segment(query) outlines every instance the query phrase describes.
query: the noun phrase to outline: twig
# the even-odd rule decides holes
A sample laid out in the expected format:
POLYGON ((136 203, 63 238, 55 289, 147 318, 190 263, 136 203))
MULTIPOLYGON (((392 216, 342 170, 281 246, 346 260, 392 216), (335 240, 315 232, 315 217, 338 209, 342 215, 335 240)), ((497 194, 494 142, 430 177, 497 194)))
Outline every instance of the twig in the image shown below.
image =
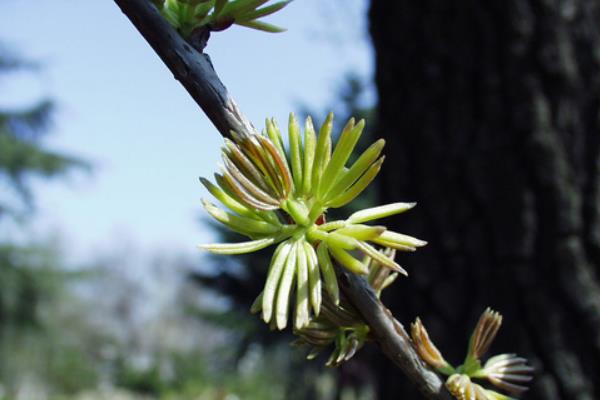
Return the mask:
POLYGON ((148 0, 114 0, 117 4, 171 71, 176 79, 181 83, 223 136, 229 137, 232 130, 239 133, 246 132, 254 132, 253 126, 242 114, 213 69, 209 56, 196 50, 180 36, 178 32, 171 27, 160 14, 156 7, 148 0))
POLYGON ((449 400, 453 398, 446 390, 442 381, 438 375, 425 366, 413 347, 409 336, 400 322, 396 320, 388 309, 382 304, 364 278, 338 268, 337 270, 342 289, 347 296, 369 326, 383 353, 403 371, 425 397, 429 399, 440 399, 449 400))
MULTIPOLYGON (((242 132, 255 132, 254 128, 240 111, 215 72, 208 56, 202 52, 204 45, 194 47, 183 39, 164 19, 149 0, 114 0, 151 46, 213 123, 223 136, 228 137, 231 131, 242 132)), ((453 399, 445 389, 441 380, 435 373, 425 367, 413 347, 408 335, 402 326, 377 298, 364 279, 338 268, 343 290, 370 327, 383 352, 399 367, 428 399, 445 400, 453 399)))

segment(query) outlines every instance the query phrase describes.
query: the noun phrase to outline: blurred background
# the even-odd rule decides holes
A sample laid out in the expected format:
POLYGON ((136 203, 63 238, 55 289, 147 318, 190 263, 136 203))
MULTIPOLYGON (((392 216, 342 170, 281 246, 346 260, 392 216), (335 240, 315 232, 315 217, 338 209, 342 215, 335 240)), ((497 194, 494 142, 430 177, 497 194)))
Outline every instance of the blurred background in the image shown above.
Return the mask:
MULTIPOLYGON (((291 111, 320 120, 332 109, 339 125, 352 115, 369 119, 362 147, 378 136, 387 139, 385 167, 375 188, 361 197, 359 206, 396 201, 418 201, 418 208, 389 222, 391 227, 429 241, 428 247, 398 260, 411 274, 385 293, 382 300, 405 325, 419 315, 449 362, 460 363, 472 326, 488 304, 506 316, 492 353, 516 352, 532 361, 537 376, 525 399, 595 399, 600 395, 596 377, 600 368, 600 291, 597 278, 600 258, 600 1, 511 0, 479 2, 352 0, 334 1, 303 0, 294 2, 269 20, 289 30, 274 36, 238 27, 213 35, 206 50, 225 84, 257 128, 271 115, 283 122, 291 111)), ((305 351, 289 346, 293 336, 273 333, 246 310, 260 290, 268 252, 249 257, 213 258, 196 250, 195 244, 223 240, 227 234, 208 222, 198 200, 209 196, 197 180, 199 176, 211 177, 219 158, 220 136, 113 2, 2 0, 0 4, 0 400, 85 399, 378 399, 419 398, 410 383, 371 345, 338 369, 323 368, 323 360, 304 361, 305 351)))

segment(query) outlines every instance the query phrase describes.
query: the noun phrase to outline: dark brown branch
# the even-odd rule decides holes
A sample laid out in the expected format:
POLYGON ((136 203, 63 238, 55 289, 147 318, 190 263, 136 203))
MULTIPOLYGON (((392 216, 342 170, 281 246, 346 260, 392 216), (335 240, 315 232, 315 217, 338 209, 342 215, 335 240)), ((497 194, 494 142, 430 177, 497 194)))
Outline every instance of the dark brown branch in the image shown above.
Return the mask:
POLYGON ((373 332, 376 340, 384 354, 402 370, 417 387, 427 399, 444 399, 449 400, 453 398, 446 390, 442 381, 438 375, 426 367, 414 349, 410 338, 401 323, 396 320, 388 309, 382 304, 364 278, 338 268, 338 276, 340 280, 342 289, 363 317, 373 332))
POLYGON ((213 68, 208 55, 197 51, 179 35, 177 31, 169 25, 156 8, 149 0, 114 0, 117 4, 171 71, 176 79, 181 83, 223 136, 229 137, 232 130, 239 133, 255 131, 250 122, 244 117, 220 80, 213 68))
MULTIPOLYGON (((197 103, 207 115, 223 136, 230 136, 230 131, 243 132, 253 132, 254 128, 242 114, 215 72, 207 55, 196 50, 179 35, 162 17, 149 0, 115 0, 123 12, 127 16, 197 103)), ((382 350, 409 378, 427 398, 447 400, 452 398, 444 388, 442 381, 435 373, 425 367, 416 353, 404 328, 379 301, 364 279, 352 274, 340 270, 344 291, 369 325, 382 350)))

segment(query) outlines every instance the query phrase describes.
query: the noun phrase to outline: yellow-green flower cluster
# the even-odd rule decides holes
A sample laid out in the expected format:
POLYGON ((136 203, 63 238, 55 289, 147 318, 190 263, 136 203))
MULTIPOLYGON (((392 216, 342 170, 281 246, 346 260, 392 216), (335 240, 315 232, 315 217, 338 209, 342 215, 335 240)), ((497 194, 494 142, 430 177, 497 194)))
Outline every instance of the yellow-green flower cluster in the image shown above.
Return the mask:
POLYGON ((485 379, 495 386, 508 392, 512 395, 520 395, 528 389, 525 385, 532 380, 533 368, 527 364, 527 360, 514 354, 503 354, 491 357, 482 368, 481 360, 491 345, 502 323, 502 316, 497 312, 487 308, 481 316, 470 339, 467 354, 464 363, 457 368, 452 367, 443 357, 440 352, 430 339, 426 330, 418 317, 411 327, 411 334, 416 350, 424 361, 439 372, 449 376, 446 382, 446 386, 451 394, 458 400, 515 400, 511 397, 485 388, 471 381, 474 378, 485 379))
POLYGON ((258 19, 276 13, 292 1, 279 1, 265 6, 270 0, 153 0, 169 23, 179 30, 184 37, 189 36, 196 28, 205 27, 212 31, 218 31, 223 30, 234 24, 273 33, 285 31, 284 29, 258 19))
POLYGON ((338 305, 340 295, 332 260, 354 273, 365 275, 369 273, 368 263, 363 262, 360 255, 369 257, 385 267, 403 274, 407 272, 388 255, 378 250, 378 246, 404 251, 413 251, 426 243, 415 238, 388 230, 383 226, 373 226, 365 223, 403 212, 413 207, 415 203, 396 203, 358 211, 345 220, 325 222, 325 213, 328 208, 344 206, 358 196, 378 174, 383 160, 381 154, 384 144, 383 140, 377 141, 361 154, 352 165, 346 165, 363 131, 364 121, 356 122, 351 118, 341 133, 336 145, 332 144, 332 113, 317 132, 310 118, 306 119, 303 135, 293 113, 289 121, 289 150, 286 151, 281 133, 274 120, 267 120, 264 134, 240 135, 232 134, 233 140, 227 140, 222 152, 223 162, 222 172, 215 175, 216 185, 204 179, 203 184, 229 211, 223 210, 205 201, 205 208, 213 217, 233 230, 249 237, 252 241, 240 243, 202 245, 201 248, 220 254, 238 254, 251 252, 279 243, 271 260, 264 289, 258 300, 264 321, 279 329, 284 329, 287 325, 290 303, 294 303, 294 329, 301 329, 307 326, 312 318, 320 315, 323 301, 322 290, 327 293, 334 305, 338 305))
MULTIPOLYGON (((329 296, 325 295, 323 299, 321 313, 318 317, 311 320, 307 327, 293 331, 300 338, 293 344, 311 346, 307 359, 312 359, 333 343, 334 349, 326 363, 327 366, 334 367, 352 358, 358 349, 362 347, 368 338, 369 327, 342 294, 338 306, 333 303, 329 296)), ((368 266, 369 270, 368 281, 378 297, 381 295, 382 290, 389 286, 397 278, 398 273, 384 267, 377 261, 371 258, 364 261, 368 266)), ((384 253, 387 257, 393 259, 396 251, 392 249, 386 249, 384 253)))

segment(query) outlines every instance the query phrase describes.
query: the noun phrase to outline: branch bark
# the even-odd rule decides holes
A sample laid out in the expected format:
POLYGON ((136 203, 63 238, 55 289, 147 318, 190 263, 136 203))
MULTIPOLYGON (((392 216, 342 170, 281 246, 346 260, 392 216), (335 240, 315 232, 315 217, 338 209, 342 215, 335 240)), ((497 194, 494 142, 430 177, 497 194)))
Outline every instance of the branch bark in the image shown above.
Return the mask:
MULTIPOLYGON (((256 131, 241 112, 216 74, 208 55, 197 49, 187 42, 168 24, 149 0, 113 0, 130 20, 196 102, 223 136, 229 137, 231 131, 251 133, 256 131)), ((417 354, 405 329, 392 315, 390 311, 381 303, 364 279, 338 268, 342 289, 370 327, 383 352, 397 365, 418 388, 426 398, 434 400, 448 400, 453 398, 445 389, 443 383, 439 376, 427 368, 417 354)))
POLYGON ((418 390, 428 399, 449 400, 453 398, 445 388, 443 382, 438 375, 425 366, 416 352, 409 336, 401 323, 395 319, 390 311, 382 304, 364 278, 338 268, 338 274, 340 278, 341 288, 370 327, 382 351, 395 365, 399 367, 410 380, 416 385, 418 390))
POLYGON ((201 108, 218 130, 222 136, 229 137, 232 130, 239 133, 250 133, 256 130, 240 111, 236 103, 229 95, 227 90, 216 74, 208 55, 196 50, 180 36, 178 32, 169 25, 156 8, 149 0, 114 0, 117 4, 171 71, 176 79, 183 85, 190 95, 201 108))

